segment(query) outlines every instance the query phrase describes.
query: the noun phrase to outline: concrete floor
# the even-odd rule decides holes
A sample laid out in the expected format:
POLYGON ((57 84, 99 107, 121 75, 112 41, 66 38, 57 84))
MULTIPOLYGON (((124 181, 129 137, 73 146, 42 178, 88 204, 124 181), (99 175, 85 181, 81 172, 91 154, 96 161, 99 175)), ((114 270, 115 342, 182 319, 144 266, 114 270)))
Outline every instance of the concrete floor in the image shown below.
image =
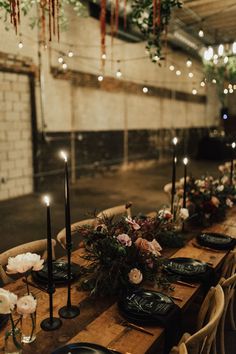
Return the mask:
MULTIPOLYGON (((123 172, 111 173, 93 178, 83 177, 76 184, 71 187, 71 216, 72 222, 87 218, 88 214, 96 210, 100 210, 130 201, 133 201, 133 213, 141 212, 145 213, 156 209, 168 201, 167 197, 163 191, 163 186, 171 180, 171 164, 156 165, 148 168, 123 172)), ((0 230, 0 248, 1 252, 19 244, 45 237, 45 208, 42 202, 42 194, 33 194, 30 195, 6 201, 0 203, 0 213, 1 217, 0 230)), ((53 234, 56 235, 64 226, 63 187, 63 180, 58 179, 51 189, 53 234)), ((218 175, 217 167, 219 163, 208 161, 192 161, 189 170, 195 176, 199 176, 207 172, 215 176, 218 175)), ((227 339, 227 350, 226 354, 236 354, 236 343, 235 332, 227 331, 226 335, 227 339)), ((177 178, 183 177, 183 167, 178 165, 177 174, 177 178)), ((56 251, 58 256, 63 253, 59 246, 56 251)))

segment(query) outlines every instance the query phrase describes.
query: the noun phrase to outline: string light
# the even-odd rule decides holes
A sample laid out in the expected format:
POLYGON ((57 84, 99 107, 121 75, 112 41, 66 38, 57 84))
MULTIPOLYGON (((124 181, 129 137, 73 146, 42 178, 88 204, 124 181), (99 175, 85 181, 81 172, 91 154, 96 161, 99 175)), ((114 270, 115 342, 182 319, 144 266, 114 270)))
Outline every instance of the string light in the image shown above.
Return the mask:
POLYGON ((203 29, 200 29, 198 33, 198 35, 201 39, 202 38, 204 37, 204 33, 203 29))
POLYGON ((70 50, 68 53, 68 57, 72 58, 74 55, 73 51, 70 50))
POLYGON ((236 89, 236 85, 234 83, 233 88, 235 91, 236 89))
POLYGON ((229 59, 228 56, 225 56, 224 59, 224 63, 227 64, 229 59))
POLYGON ((212 83, 215 84, 216 84, 216 79, 212 79, 212 83))
POLYGON ((66 65, 68 64, 64 63, 63 62, 62 67, 65 71, 66 70, 68 66, 66 65))
POLYGON ((188 73, 189 78, 191 78, 195 75, 191 72, 188 73))
POLYGON ((232 84, 229 84, 228 87, 230 89, 234 88, 233 87, 232 84))
POLYGON ((116 77, 119 78, 121 78, 122 74, 122 73, 119 68, 116 73, 116 77))
POLYGON ((156 62, 160 60, 160 56, 159 58, 156 54, 153 58, 154 61, 156 62))
POLYGON ((211 60, 214 54, 213 48, 211 47, 207 47, 209 48, 205 50, 204 55, 204 59, 207 61, 211 60))
POLYGON ((224 91, 224 94, 228 94, 228 89, 224 89, 223 93, 224 91))
POLYGON ((149 92, 147 91, 149 91, 147 87, 143 87, 142 91, 143 89, 143 93, 145 93, 145 94, 149 92))
POLYGON ((193 89, 192 92, 193 95, 197 95, 197 90, 195 89, 193 89))
POLYGON ((205 87, 205 82, 203 81, 201 81, 200 85, 201 87, 205 87))
POLYGON ((179 70, 177 70, 176 73, 177 76, 180 76, 181 75, 181 71, 179 70))
POLYGON ((102 82, 104 78, 102 75, 99 75, 97 79, 98 79, 99 82, 102 82))
POLYGON ((174 71, 175 69, 174 65, 170 65, 169 68, 170 71, 174 71))
POLYGON ((224 51, 224 45, 222 44, 220 44, 218 48, 218 55, 221 56, 223 55, 224 51))
POLYGON ((236 54, 236 43, 235 41, 232 45, 232 50, 233 54, 236 54))
POLYGON ((233 93, 234 91, 231 87, 229 90, 229 93, 233 93))
POLYGON ((59 58, 58 56, 58 61, 61 65, 62 64, 64 60, 62 56, 61 56, 59 58))
POLYGON ((189 58, 186 62, 186 66, 189 67, 193 66, 192 65, 192 62, 189 58))
POLYGON ((21 49, 23 48, 23 44, 21 40, 20 41, 18 44, 18 48, 21 49))
POLYGON ((101 58, 104 60, 106 60, 107 57, 105 53, 103 53, 101 58))

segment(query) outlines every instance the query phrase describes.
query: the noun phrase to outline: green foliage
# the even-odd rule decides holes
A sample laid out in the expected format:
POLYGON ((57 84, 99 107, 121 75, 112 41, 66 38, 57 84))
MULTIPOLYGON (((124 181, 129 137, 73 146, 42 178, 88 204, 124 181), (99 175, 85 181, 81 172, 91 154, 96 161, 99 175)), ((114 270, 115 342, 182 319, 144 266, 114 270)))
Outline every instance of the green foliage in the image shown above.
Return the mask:
POLYGON ((151 59, 155 62, 155 57, 161 57, 162 43, 161 34, 166 30, 170 20, 173 8, 180 8, 183 4, 178 0, 161 0, 161 13, 160 24, 156 23, 155 29, 153 25, 153 0, 134 0, 132 3, 132 15, 131 13, 132 22, 136 24, 141 32, 144 36, 147 41, 146 48, 148 51, 151 59))

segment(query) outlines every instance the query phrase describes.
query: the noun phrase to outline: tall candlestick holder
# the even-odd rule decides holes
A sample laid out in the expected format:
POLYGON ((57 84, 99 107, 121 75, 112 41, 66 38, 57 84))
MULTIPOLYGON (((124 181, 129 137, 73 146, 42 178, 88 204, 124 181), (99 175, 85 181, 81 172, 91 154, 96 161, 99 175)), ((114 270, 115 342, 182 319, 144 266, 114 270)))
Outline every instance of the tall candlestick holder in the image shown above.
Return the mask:
POLYGON ((230 182, 231 186, 233 185, 234 173, 234 154, 236 146, 236 144, 234 141, 231 145, 232 149, 231 156, 231 160, 230 175, 230 182))
POLYGON ((52 331, 57 329, 61 327, 62 323, 63 322, 59 319, 61 318, 53 317, 53 294, 55 291, 55 287, 53 277, 52 255, 52 248, 51 227, 50 205, 50 200, 46 195, 44 199, 47 207, 47 259, 48 279, 48 283, 46 292, 48 293, 49 297, 49 317, 43 320, 40 325, 43 330, 48 331, 52 331))
POLYGON ((71 231, 70 208, 70 203, 69 186, 68 165, 67 160, 67 156, 62 150, 61 155, 64 160, 65 164, 64 190, 65 202, 65 217, 66 235, 66 239, 67 261, 67 304, 61 308, 60 307, 59 313, 60 317, 67 319, 71 319, 79 315, 80 311, 79 306, 73 305, 72 306, 71 299, 71 281, 72 283, 71 274, 71 254, 72 248, 71 235, 71 231))
POLYGON ((173 145, 173 150, 172 167, 172 181, 171 198, 171 213, 174 214, 174 205, 175 191, 176 173, 176 165, 177 161, 176 152, 176 146, 178 142, 178 138, 176 137, 174 137, 172 141, 173 145))

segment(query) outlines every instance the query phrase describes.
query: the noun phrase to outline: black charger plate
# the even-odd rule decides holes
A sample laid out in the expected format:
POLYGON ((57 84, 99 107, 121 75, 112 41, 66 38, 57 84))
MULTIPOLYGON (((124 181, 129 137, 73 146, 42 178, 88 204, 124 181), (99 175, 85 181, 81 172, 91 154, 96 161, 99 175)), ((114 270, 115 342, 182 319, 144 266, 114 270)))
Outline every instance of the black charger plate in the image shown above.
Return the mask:
POLYGON ((119 354, 118 352, 112 351, 104 347, 97 344, 92 343, 80 342, 82 343, 77 343, 69 344, 63 347, 57 349, 50 354, 115 354, 115 353, 119 354))
POLYGON ((167 261, 165 265, 165 268, 168 272, 173 273, 177 275, 184 276, 193 276, 198 275, 204 273, 208 270, 208 265, 204 262, 191 258, 180 257, 178 258, 172 258, 167 261))
POLYGON ((202 246, 203 246, 219 250, 222 250, 233 249, 236 243, 236 240, 233 238, 229 236, 222 234, 218 233, 214 233, 208 232, 210 233, 203 233, 198 235, 197 238, 198 243, 202 246))
POLYGON ((159 292, 142 289, 135 289, 137 290, 129 291, 123 295, 118 304, 119 309, 123 317, 124 317, 129 321, 137 324, 146 325, 165 325, 165 323, 169 322, 170 318, 176 312, 177 306, 170 297, 166 295, 159 292))
MULTIPOLYGON (((63 285, 67 283, 67 262, 58 260, 53 262, 53 274, 55 285, 63 285)), ((43 284, 47 284, 48 280, 47 264, 45 261, 45 264, 42 270, 36 272, 32 272, 32 275, 35 282, 38 282, 43 284)), ((71 280, 74 281, 78 279, 81 273, 81 268, 79 265, 72 263, 71 266, 71 280)))

